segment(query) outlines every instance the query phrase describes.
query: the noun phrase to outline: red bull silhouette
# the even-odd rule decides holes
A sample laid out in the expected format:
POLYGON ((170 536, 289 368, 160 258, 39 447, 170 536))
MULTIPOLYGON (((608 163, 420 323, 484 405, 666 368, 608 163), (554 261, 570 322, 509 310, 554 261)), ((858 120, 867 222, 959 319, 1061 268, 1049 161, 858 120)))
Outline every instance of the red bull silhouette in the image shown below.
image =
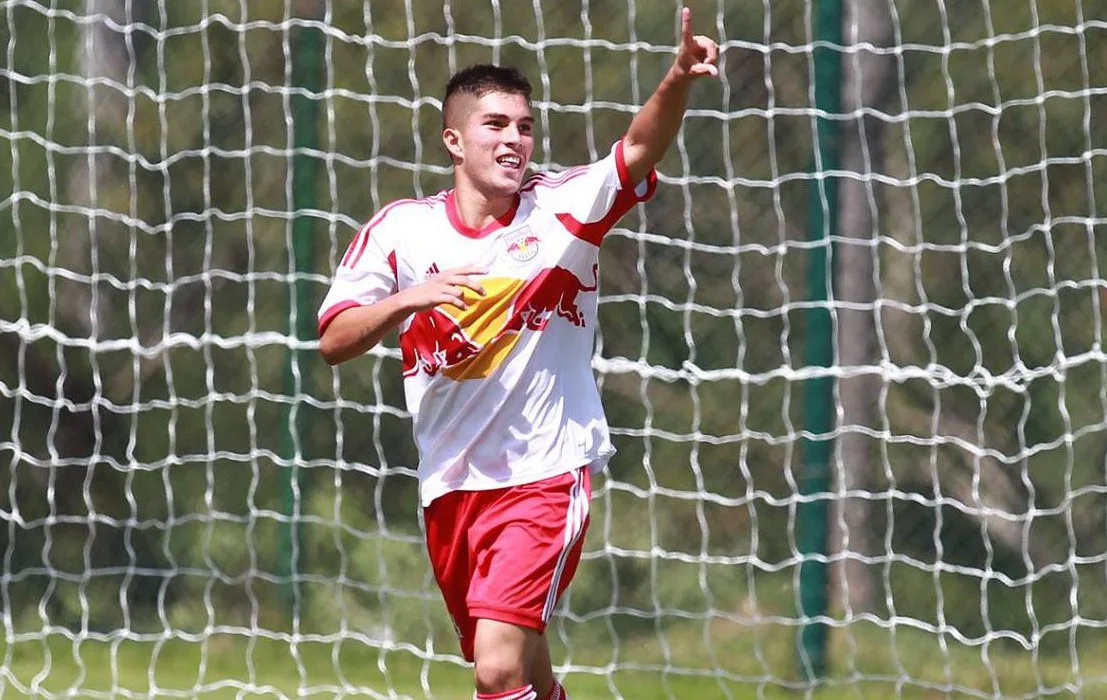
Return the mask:
POLYGON ((460 327, 456 321, 447 314, 436 309, 431 309, 414 315, 409 326, 400 336, 400 343, 404 377, 411 376, 421 371, 433 377, 442 368, 457 364, 477 354, 481 348, 473 342, 460 327))
POLYGON ((543 330, 555 314, 580 327, 585 325, 584 316, 576 301, 579 293, 595 291, 598 287, 598 265, 593 265, 593 286, 586 286, 571 270, 558 266, 543 270, 520 290, 515 302, 513 311, 504 331, 543 330))

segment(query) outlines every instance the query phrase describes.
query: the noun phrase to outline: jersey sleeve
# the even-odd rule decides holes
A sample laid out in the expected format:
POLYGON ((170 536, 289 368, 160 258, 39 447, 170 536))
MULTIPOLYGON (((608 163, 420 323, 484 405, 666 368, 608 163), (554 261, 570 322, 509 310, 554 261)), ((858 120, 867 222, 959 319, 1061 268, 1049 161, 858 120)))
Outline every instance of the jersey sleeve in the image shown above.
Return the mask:
POLYGON ((554 175, 540 174, 531 179, 523 188, 533 187, 537 206, 555 214, 564 226, 574 235, 595 245, 599 245, 604 237, 633 206, 651 198, 656 188, 657 174, 652 168, 645 179, 637 183, 631 183, 623 153, 623 140, 615 144, 607 157, 589 165, 576 167, 554 175))
POLYGON ((318 332, 320 337, 334 318, 349 308, 371 305, 396 292, 397 286, 396 254, 390 229, 383 216, 386 212, 382 212, 362 228, 351 242, 336 271, 330 287, 318 311, 318 332))

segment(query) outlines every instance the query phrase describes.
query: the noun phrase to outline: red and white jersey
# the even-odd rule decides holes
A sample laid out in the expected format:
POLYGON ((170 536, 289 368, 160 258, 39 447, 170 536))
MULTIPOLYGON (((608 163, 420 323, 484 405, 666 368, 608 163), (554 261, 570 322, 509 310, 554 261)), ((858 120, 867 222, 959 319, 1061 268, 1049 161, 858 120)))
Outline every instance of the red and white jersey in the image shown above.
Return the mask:
POLYGON ((587 465, 600 471, 614 452, 591 364, 596 320, 599 247, 606 233, 636 204, 651 197, 657 183, 654 171, 637 186, 629 181, 620 140, 605 159, 556 174, 537 174, 525 180, 510 211, 480 231, 468 227, 459 219, 452 189, 427 198, 394 201, 378 212, 351 242, 319 311, 319 335, 337 314, 352 307, 371 304, 449 268, 475 264, 488 271, 479 281, 486 291, 481 297, 466 289, 466 311, 446 304, 410 317, 399 327, 405 394, 420 458, 418 469, 422 505, 451 490, 484 490, 537 481, 587 465))

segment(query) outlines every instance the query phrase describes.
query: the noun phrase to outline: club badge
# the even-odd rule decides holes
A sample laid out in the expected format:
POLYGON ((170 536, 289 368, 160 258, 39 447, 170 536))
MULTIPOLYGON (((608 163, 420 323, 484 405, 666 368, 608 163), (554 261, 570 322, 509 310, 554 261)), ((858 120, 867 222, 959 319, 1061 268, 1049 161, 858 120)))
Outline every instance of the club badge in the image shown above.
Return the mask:
POLYGON ((517 262, 522 263, 530 261, 538 254, 539 246, 539 239, 527 225, 506 235, 503 240, 508 257, 517 262))

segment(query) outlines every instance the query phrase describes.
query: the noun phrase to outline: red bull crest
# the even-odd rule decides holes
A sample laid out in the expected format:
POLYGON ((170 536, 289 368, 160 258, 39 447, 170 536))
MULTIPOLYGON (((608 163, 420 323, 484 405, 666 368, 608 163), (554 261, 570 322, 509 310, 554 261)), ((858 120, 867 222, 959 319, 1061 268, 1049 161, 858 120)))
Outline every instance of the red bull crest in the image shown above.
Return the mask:
POLYGON ((529 228, 525 226, 508 234, 503 239, 507 255, 516 262, 527 262, 531 260, 537 255, 539 248, 539 239, 529 228))

